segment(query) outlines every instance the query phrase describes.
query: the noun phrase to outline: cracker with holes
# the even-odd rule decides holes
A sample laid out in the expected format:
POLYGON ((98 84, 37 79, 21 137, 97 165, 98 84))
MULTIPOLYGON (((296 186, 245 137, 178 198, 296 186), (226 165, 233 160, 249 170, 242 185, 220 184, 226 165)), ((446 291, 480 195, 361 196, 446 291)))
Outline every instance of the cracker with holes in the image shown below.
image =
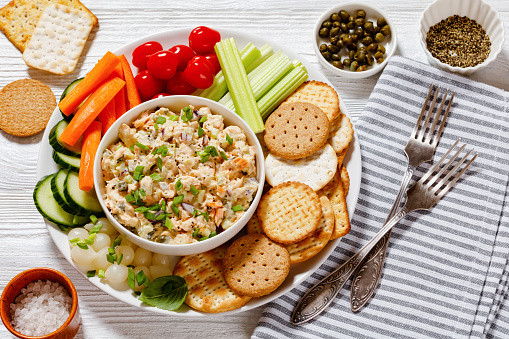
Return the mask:
POLYGON ((346 197, 345 191, 340 177, 338 183, 334 188, 331 193, 329 198, 331 202, 334 213, 335 219, 335 225, 331 240, 347 235, 349 232, 351 227, 347 208, 346 197))
POLYGON ((334 176, 338 168, 337 157, 335 151, 329 144, 325 144, 320 150, 305 158, 294 160, 289 160, 269 154, 266 159, 265 163, 266 175, 266 179, 270 185, 275 186, 288 181, 294 181, 303 183, 309 186, 315 191, 319 190, 327 184, 334 176))
POLYGON ((321 213, 321 209, 320 200, 317 194, 308 185, 297 182, 286 182, 272 188, 262 197, 257 210, 257 215, 264 232, 269 238, 280 243, 285 244, 295 243, 304 239, 316 230, 320 221, 321 213))
POLYGON ((193 255, 183 256, 174 268, 173 274, 178 275, 184 278, 188 285, 188 293, 184 302, 189 306, 200 311, 212 313, 223 312, 238 308, 246 304, 252 298, 247 296, 236 293, 228 286, 224 279, 222 272, 223 257, 229 245, 224 245, 203 253, 193 255))
POLYGON ((285 281, 290 269, 290 256, 287 249, 282 245, 271 240, 266 236, 262 234, 249 234, 238 239, 227 249, 223 261, 223 273, 225 280, 232 290, 239 294, 254 297, 260 297, 269 294, 278 288, 285 281))
POLYGON ((316 106, 308 103, 297 102, 279 106, 269 117, 265 124, 264 140, 267 147, 272 154, 287 159, 298 159, 307 157, 319 150, 327 142, 329 123, 327 117, 323 111, 316 106))
POLYGON ((338 118, 331 123, 331 129, 329 133, 329 142, 337 153, 341 153, 347 149, 353 137, 353 127, 349 118, 345 114, 341 114, 338 118))
POLYGON ((255 212, 248 222, 246 226, 247 234, 264 234, 263 230, 259 221, 258 217, 256 213, 255 212))
POLYGON ((341 166, 340 173, 340 175, 344 190, 344 192, 345 198, 348 194, 350 185, 350 178, 347 170, 345 166, 341 166))
POLYGON ((75 9, 80 12, 85 13, 92 18, 93 28, 99 23, 97 17, 78 0, 12 0, 7 5, 0 9, 0 28, 9 40, 23 53, 30 38, 44 9, 51 4, 61 4, 75 9))
POLYGON ((59 75, 64 75, 72 72, 76 66, 89 34, 93 27, 93 19, 87 12, 83 12, 67 6, 58 4, 52 4, 47 6, 42 13, 30 39, 22 55, 23 59, 28 66, 53 73, 59 75))
POLYGON ((339 98, 337 93, 334 88, 327 84, 319 81, 312 81, 307 81, 302 84, 289 96, 284 100, 282 104, 298 102, 307 102, 315 105, 321 109, 327 116, 330 123, 341 113, 340 110, 339 98))

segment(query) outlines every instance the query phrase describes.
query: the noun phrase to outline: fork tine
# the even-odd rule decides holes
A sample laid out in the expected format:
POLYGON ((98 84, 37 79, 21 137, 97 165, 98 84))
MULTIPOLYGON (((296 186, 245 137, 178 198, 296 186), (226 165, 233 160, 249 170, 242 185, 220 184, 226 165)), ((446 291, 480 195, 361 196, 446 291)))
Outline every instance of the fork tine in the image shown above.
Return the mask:
POLYGON ((477 154, 475 154, 472 158, 458 174, 457 173, 453 180, 450 181, 437 196, 438 199, 441 199, 445 193, 447 193, 450 189, 466 171, 476 158, 477 156, 477 154))
MULTIPOLYGON (((427 144, 431 144, 431 139, 432 139, 434 135, 433 133, 440 118, 442 114, 445 101, 446 101, 449 91, 449 89, 447 89, 445 94, 444 95, 439 108, 438 109, 433 120, 433 122, 430 128, 425 141, 427 144)), ((436 138, 437 140, 440 136, 437 132, 436 138)), ((444 119, 445 121, 446 116, 445 114, 444 119)))
MULTIPOLYGON (((466 144, 462 145, 459 149, 449 160, 437 173, 437 174, 432 177, 426 185, 427 187, 431 187, 440 177, 452 164, 459 155, 464 148, 465 148, 466 144)), ((455 167, 454 169, 448 172, 448 174, 455 171, 456 169, 455 167)), ((437 164, 440 165, 440 164, 441 163, 437 164)))
POLYGON ((417 136, 417 132, 419 128, 420 123, 425 111, 431 94, 434 86, 435 85, 431 84, 426 98, 422 108, 419 116, 413 130, 411 134, 411 137, 416 138, 417 136))
POLYGON ((435 92, 432 103, 429 109, 428 113, 424 119, 422 128, 419 133, 418 140, 423 142, 424 138, 424 134, 429 124, 429 120, 430 120, 438 97, 440 92, 441 87, 438 87, 435 92))
POLYGON ((427 180, 429 176, 433 173, 452 151, 457 145, 460 141, 462 139, 458 139, 451 147, 442 157, 435 165, 424 174, 418 182, 422 184, 423 183, 427 180))
POLYGON ((443 129, 452 104, 455 94, 455 92, 453 92, 450 99, 449 98, 449 103, 448 105, 442 121, 441 123, 438 131, 436 137, 433 142, 433 147, 436 147, 437 144, 443 129))
MULTIPOLYGON (((455 174, 458 169, 465 161, 472 151, 471 149, 462 159, 458 161, 456 165, 445 175, 445 177, 440 180, 439 181, 430 191, 434 194, 447 182, 449 181, 450 177, 454 174, 455 174)), ((444 165, 443 169, 448 168, 449 164, 445 166, 444 165)), ((457 152, 456 157, 458 154, 457 152)))

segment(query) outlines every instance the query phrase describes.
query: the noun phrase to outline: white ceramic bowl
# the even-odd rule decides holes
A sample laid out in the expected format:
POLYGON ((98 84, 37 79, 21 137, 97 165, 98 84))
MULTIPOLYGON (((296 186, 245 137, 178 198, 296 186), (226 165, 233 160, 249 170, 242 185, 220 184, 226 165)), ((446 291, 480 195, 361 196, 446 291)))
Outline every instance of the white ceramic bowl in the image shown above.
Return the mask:
POLYGON ((130 110, 117 120, 104 135, 97 151, 94 166, 94 183, 97 196, 102 207, 107 217, 117 230, 133 243, 150 251, 170 255, 180 256, 205 252, 221 245, 237 234, 245 225, 255 211, 261 197, 265 178, 265 170, 263 152, 257 137, 245 121, 232 111, 214 101, 200 97, 180 95, 182 96, 168 96, 151 100, 143 103, 130 110), (121 124, 125 123, 129 124, 137 118, 143 111, 160 107, 167 107, 176 112, 180 112, 181 108, 192 105, 197 109, 204 106, 208 106, 214 114, 223 115, 225 126, 232 125, 238 126, 245 132, 249 144, 255 147, 257 172, 257 179, 259 184, 257 193, 250 206, 242 218, 229 228, 216 236, 201 242, 178 245, 158 243, 144 239, 132 233, 115 220, 105 205, 103 197, 105 187, 101 167, 102 154, 108 146, 118 141, 118 130, 121 124))
POLYGON ((420 41, 425 53, 427 56, 431 65, 452 72, 464 75, 468 75, 480 69, 485 67, 496 58, 502 49, 505 34, 504 30, 504 26, 497 12, 488 4, 481 0, 437 0, 429 5, 422 14, 419 27, 420 41), (491 50, 489 56, 484 62, 473 67, 454 67, 442 62, 433 56, 427 48, 426 37, 430 27, 447 18, 454 15, 465 16, 475 21, 483 27, 490 39, 491 45, 491 50))
MULTIPOLYGON (((347 2, 333 7, 324 12, 315 25, 313 33, 313 47, 316 55, 323 67, 334 74, 349 78, 357 79, 369 77, 379 72, 383 69, 395 52, 397 47, 397 37, 396 28, 393 22, 386 13, 376 7, 361 3, 355 2, 347 2), (320 54, 319 46, 324 43, 329 44, 329 38, 321 38, 318 34, 321 26, 324 21, 330 18, 333 13, 337 13, 341 10, 345 10, 351 14, 361 9, 366 12, 366 20, 372 21, 376 24, 376 20, 380 17, 385 18, 391 29, 391 34, 385 37, 385 41, 380 44, 386 48, 385 60, 380 65, 375 61, 374 65, 370 67, 365 71, 359 72, 355 72, 351 71, 345 67, 344 69, 339 69, 335 67, 320 54)), ((347 48, 342 48, 340 54, 344 58, 348 52, 347 48)))

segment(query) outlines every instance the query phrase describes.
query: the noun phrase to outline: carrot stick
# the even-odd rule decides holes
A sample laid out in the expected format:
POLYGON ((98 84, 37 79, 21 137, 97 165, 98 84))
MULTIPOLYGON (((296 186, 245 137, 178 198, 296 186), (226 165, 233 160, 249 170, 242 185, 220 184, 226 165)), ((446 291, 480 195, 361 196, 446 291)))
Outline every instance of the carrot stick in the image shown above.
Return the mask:
MULTIPOLYGON (((115 99, 112 99, 99 114, 98 118, 102 125, 102 130, 103 136, 109 128, 116 120, 117 119, 116 114, 115 103, 115 99)), ((120 92, 114 97, 116 98, 120 92)))
POLYGON ((111 52, 107 52, 97 63, 93 68, 77 86, 60 102, 58 106, 63 113, 68 116, 73 113, 76 109, 94 90, 98 88, 103 81, 109 77, 111 73, 120 62, 120 58, 111 52))
POLYGON ((76 113, 69 124, 60 135, 59 140, 73 146, 83 133, 84 131, 121 89, 125 85, 124 81, 116 77, 106 80, 99 88, 94 91, 76 113))
POLYGON ((92 122, 85 131, 83 135, 83 141, 79 173, 79 188, 84 191, 89 191, 94 187, 93 171, 95 155, 97 151, 101 138, 101 123, 97 121, 92 121, 92 122))
POLYGON ((127 97, 128 105, 128 109, 130 109, 142 103, 135 83, 133 74, 129 64, 125 56, 121 54, 120 58, 124 74, 126 85, 127 97))
MULTIPOLYGON (((126 104, 126 91, 124 86, 120 91, 114 98, 116 115, 117 119, 121 116, 127 111, 126 104)), ((124 75, 123 69, 121 64, 120 62, 112 73, 112 75, 114 75, 118 77, 123 80, 125 80, 124 75)))

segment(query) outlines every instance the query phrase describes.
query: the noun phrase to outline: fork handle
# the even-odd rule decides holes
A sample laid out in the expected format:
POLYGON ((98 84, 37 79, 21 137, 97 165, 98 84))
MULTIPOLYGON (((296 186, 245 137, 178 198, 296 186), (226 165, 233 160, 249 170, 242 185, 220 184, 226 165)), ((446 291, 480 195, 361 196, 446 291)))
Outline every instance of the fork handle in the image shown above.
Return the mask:
POLYGON ((366 245, 343 264, 317 283, 300 299, 291 316, 291 324, 298 325, 307 322, 316 317, 328 307, 345 284, 348 279, 356 270, 370 251, 387 232, 410 212, 404 205, 403 208, 381 228, 379 232, 366 245))
MULTIPOLYGON (((374 247, 368 254, 367 257, 357 271, 355 272, 351 287, 351 310, 356 313, 367 303, 374 293, 381 277, 389 241, 391 234, 390 230, 374 247)), ((408 165, 407 169, 403 177, 400 189, 389 213, 386 222, 390 220, 399 208, 408 187, 408 185, 415 171, 415 167, 408 165)))

